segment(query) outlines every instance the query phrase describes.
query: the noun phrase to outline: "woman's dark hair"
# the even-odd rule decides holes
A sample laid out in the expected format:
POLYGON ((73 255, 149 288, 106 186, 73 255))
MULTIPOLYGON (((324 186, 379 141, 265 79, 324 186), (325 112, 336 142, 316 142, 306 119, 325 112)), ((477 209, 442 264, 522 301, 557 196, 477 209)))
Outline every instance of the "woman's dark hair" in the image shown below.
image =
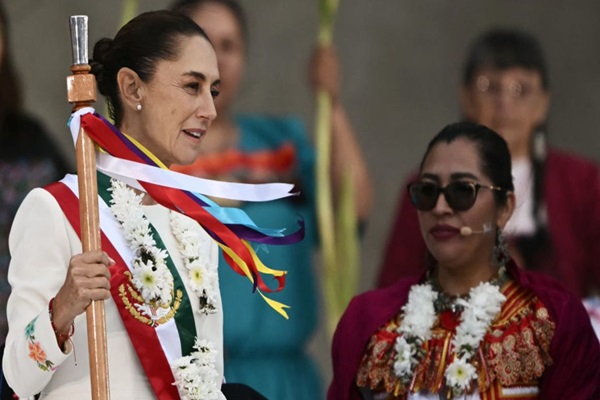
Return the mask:
POLYGON ((209 4, 214 4, 221 5, 228 9, 235 17, 239 25, 245 42, 248 42, 248 27, 246 15, 242 7, 238 1, 234 0, 177 0, 172 3, 169 9, 183 14, 189 16, 202 5, 209 4))
POLYGON ((22 103, 21 94, 17 76, 14 67, 10 48, 9 31, 7 16, 0 1, 0 39, 2 43, 3 50, 3 54, 0 60, 0 127, 3 125, 6 115, 13 113, 17 113, 21 111, 22 103))
POLYGON ((489 31, 478 38, 473 42, 467 56, 463 71, 463 84, 468 85, 472 83, 478 70, 485 67, 490 67, 501 70, 517 67, 540 72, 542 86, 546 91, 549 87, 548 71, 541 47, 536 39, 528 33, 516 30, 504 29, 495 29, 489 31))
POLYGON ((200 36, 210 42, 207 35, 199 26, 186 16, 172 11, 163 10, 148 12, 141 14, 130 21, 120 29, 114 39, 104 38, 98 41, 94 46, 93 57, 90 61, 91 72, 96 76, 99 92, 106 97, 110 116, 118 127, 122 119, 122 107, 117 80, 117 75, 120 69, 126 67, 136 72, 144 82, 150 81, 154 73, 156 65, 159 61, 176 59, 180 50, 179 38, 183 37, 200 36))
POLYGON ((420 169, 422 169, 425 160, 433 147, 440 143, 450 143, 458 139, 465 139, 475 144, 477 148, 482 172, 490 179, 493 185, 502 188, 502 191, 494 191, 495 198, 497 205, 502 205, 506 204, 507 196, 506 198, 507 191, 514 191, 514 187, 512 177, 510 153, 506 141, 498 134, 485 126, 469 122, 459 122, 445 126, 429 143, 426 151, 421 162, 420 169))

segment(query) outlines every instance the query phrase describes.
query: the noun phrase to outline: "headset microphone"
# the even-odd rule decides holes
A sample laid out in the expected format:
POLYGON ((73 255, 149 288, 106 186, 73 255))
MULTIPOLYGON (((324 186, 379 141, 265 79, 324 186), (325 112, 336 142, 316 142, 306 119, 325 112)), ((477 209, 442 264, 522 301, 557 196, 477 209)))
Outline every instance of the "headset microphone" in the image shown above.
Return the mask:
POLYGON ((465 237, 470 236, 474 234, 485 234, 491 231, 491 225, 486 223, 487 224, 483 224, 483 229, 481 230, 474 230, 470 227, 468 226, 464 226, 460 228, 460 234, 465 237))

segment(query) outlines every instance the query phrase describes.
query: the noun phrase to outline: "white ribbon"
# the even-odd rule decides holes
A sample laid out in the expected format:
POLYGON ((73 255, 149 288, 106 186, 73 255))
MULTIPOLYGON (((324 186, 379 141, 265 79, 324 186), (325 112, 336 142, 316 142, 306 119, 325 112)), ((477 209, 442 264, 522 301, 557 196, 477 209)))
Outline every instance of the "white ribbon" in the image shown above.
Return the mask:
MULTIPOLYGON (((144 190, 137 181, 141 181, 202 194, 207 196, 233 200, 258 202, 274 200, 296 195, 292 192, 294 185, 282 183, 249 184, 218 181, 195 177, 185 174, 115 157, 100 151, 97 155, 97 170, 116 179, 120 180, 137 189, 144 190)), ((81 115, 96 112, 92 107, 85 107, 72 114, 69 125, 74 143, 76 143, 80 128, 81 115)))

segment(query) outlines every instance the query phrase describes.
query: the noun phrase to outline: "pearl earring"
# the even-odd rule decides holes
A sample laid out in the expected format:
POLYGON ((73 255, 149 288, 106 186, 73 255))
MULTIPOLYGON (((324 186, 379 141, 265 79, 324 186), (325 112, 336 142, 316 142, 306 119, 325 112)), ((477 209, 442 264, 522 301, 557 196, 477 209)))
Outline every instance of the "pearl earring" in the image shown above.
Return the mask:
POLYGON ((142 104, 137 104, 136 109, 139 111, 143 110, 142 109, 142 104))

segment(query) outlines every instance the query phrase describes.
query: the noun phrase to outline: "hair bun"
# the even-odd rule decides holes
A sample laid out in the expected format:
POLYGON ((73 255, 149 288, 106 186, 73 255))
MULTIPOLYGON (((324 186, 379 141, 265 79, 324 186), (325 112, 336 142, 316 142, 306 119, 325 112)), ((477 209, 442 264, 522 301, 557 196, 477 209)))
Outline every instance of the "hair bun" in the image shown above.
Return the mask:
POLYGON ((104 69, 104 65, 100 63, 93 59, 89 59, 89 64, 91 68, 91 73, 96 76, 97 80, 100 78, 104 69))
POLYGON ((89 64, 91 68, 91 73, 95 75, 99 90, 101 94, 105 95, 106 93, 104 85, 105 81, 104 77, 105 67, 114 43, 113 39, 108 38, 104 38, 95 43, 93 54, 93 58, 89 60, 89 64))
POLYGON ((110 38, 102 38, 95 44, 93 52, 93 60, 98 63, 105 64, 105 63, 112 48, 114 43, 114 40, 110 38))

